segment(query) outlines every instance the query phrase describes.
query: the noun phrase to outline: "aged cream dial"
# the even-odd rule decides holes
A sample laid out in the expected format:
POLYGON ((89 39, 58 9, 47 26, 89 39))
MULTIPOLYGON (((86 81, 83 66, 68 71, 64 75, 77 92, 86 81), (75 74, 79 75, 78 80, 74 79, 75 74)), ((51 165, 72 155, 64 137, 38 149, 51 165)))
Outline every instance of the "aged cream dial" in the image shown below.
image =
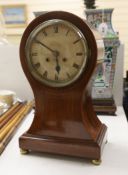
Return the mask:
POLYGON ((56 20, 50 20, 37 26, 31 33, 27 41, 26 46, 26 55, 28 63, 29 68, 33 76, 38 80, 47 85, 54 87, 62 87, 72 83, 73 82, 78 78, 84 69, 87 61, 88 55, 88 48, 86 40, 83 35, 79 30, 79 29, 72 24, 68 22, 63 20, 59 20, 55 19, 56 20))

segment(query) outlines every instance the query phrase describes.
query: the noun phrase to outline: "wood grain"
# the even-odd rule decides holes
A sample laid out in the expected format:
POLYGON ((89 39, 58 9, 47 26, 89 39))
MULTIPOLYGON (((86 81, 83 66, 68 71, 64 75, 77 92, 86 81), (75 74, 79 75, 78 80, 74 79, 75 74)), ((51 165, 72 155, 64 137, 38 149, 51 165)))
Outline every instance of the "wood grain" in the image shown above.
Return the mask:
POLYGON ((14 120, 8 123, 9 124, 5 126, 3 130, 1 130, 0 135, 0 140, 1 138, 0 145, 0 154, 2 153, 6 146, 9 142, 13 136, 16 130, 21 122, 25 117, 31 110, 33 107, 33 102, 34 101, 30 102, 26 104, 25 103, 16 115, 15 113, 14 120))
POLYGON ((0 116, 0 123, 4 120, 5 120, 7 116, 11 114, 11 112, 13 112, 20 104, 20 102, 16 102, 13 106, 8 109, 5 113, 0 116))
POLYGON ((14 110, 10 111, 8 114, 8 116, 7 114, 3 121, 0 122, 0 130, 3 126, 4 128, 4 124, 5 126, 9 121, 10 120, 14 117, 14 113, 15 115, 20 109, 21 107, 22 109, 23 103, 20 103, 19 105, 14 108, 14 110))

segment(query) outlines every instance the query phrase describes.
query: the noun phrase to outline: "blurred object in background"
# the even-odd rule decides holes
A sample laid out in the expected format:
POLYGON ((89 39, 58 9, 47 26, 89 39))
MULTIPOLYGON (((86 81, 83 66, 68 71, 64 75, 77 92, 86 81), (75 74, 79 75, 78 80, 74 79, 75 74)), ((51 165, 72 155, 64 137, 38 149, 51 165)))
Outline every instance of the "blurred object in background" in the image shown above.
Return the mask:
POLYGON ((4 110, 5 107, 6 109, 6 104, 1 102, 0 103, 0 116, 3 114, 4 110))
POLYGON ((99 114, 103 114, 115 115, 116 109, 115 98, 113 94, 113 88, 115 75, 116 67, 116 62, 118 54, 118 52, 120 44, 119 37, 115 31, 114 30, 112 24, 112 14, 114 9, 110 8, 108 9, 87 9, 85 12, 87 20, 92 26, 97 29, 103 38, 105 48, 105 52, 104 61, 101 68, 97 71, 97 75, 93 85, 92 91, 92 95, 94 107, 97 113, 99 114))
POLYGON ((8 90, 0 90, 0 115, 7 111, 16 101, 16 96, 15 92, 8 90))
POLYGON ((33 16, 37 17, 43 14, 49 12, 47 11, 36 11, 32 13, 35 15, 33 16))
POLYGON ((126 78, 124 78, 124 90, 123 103, 123 107, 128 121, 128 71, 126 71, 126 78))
POLYGON ((85 7, 86 5, 86 9, 95 9, 96 8, 95 4, 95 0, 83 0, 84 2, 85 7))
POLYGON ((9 44, 9 43, 6 37, 5 30, 5 22, 2 14, 0 12, 0 45, 5 45, 9 44))

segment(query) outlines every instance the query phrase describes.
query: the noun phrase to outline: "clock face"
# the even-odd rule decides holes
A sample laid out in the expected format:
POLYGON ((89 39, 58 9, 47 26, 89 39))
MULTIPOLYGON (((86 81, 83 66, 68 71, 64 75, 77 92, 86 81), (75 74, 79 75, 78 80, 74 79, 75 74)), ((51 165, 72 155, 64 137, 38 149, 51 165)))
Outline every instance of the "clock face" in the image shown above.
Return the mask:
POLYGON ((55 20, 50 20, 40 24, 31 32, 28 38, 25 49, 26 49, 26 56, 29 69, 31 73, 36 79, 45 84, 54 87, 62 87, 70 84, 77 80, 85 68, 86 62, 87 62, 88 52, 88 46, 85 38, 78 28, 72 24, 66 21, 57 19, 53 19, 55 20))

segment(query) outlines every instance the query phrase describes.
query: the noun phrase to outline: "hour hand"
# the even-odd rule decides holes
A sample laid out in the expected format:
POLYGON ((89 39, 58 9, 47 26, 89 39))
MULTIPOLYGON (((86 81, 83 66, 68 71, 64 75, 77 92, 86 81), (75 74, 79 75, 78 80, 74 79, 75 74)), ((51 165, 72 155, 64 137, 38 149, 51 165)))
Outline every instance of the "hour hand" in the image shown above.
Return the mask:
POLYGON ((55 68, 58 74, 59 74, 59 73, 61 69, 60 64, 59 66, 58 58, 56 58, 56 67, 55 68))

